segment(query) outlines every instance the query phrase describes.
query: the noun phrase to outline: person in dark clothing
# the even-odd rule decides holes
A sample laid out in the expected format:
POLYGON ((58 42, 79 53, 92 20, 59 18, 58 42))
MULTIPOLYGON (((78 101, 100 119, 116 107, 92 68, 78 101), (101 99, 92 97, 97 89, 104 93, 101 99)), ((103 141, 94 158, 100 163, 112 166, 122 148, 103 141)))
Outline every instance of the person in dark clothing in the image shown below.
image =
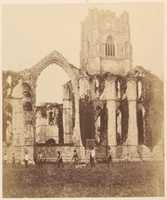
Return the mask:
POLYGON ((76 150, 74 150, 74 153, 72 159, 74 166, 75 168, 76 166, 77 165, 79 161, 79 157, 76 150))
POLYGON ((57 162, 56 160, 58 168, 63 167, 64 167, 62 156, 60 152, 59 150, 58 153, 57 162))
POLYGON ((49 114, 49 125, 53 125, 54 118, 53 113, 53 111, 50 111, 49 114))
POLYGON ((39 152, 38 155, 38 164, 39 168, 42 168, 43 160, 43 156, 42 152, 39 152))

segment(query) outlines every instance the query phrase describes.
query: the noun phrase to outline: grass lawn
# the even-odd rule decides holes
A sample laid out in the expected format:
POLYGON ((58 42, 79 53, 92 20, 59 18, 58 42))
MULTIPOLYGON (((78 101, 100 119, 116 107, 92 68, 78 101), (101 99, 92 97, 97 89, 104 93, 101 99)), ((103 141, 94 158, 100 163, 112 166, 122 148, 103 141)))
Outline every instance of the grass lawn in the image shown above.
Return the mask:
POLYGON ((4 167, 3 176, 3 196, 6 197, 75 197, 118 197, 151 196, 164 196, 163 184, 164 186, 163 173, 163 163, 155 162, 120 162, 118 163, 114 163, 111 169, 107 168, 106 164, 97 164, 95 168, 91 170, 89 166, 86 168, 74 169, 70 164, 66 164, 63 169, 58 169, 55 164, 45 164, 41 170, 36 166, 29 166, 28 168, 24 168, 24 166, 19 165, 14 168, 10 166, 4 167))

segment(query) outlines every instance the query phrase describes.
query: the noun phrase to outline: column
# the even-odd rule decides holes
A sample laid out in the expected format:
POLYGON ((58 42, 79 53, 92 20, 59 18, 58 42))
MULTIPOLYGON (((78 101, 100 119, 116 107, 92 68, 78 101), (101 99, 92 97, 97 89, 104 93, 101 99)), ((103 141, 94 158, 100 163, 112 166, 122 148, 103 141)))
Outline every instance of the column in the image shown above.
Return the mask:
POLYGON ((73 140, 74 144, 78 145, 79 146, 83 146, 82 143, 81 138, 80 127, 79 112, 79 95, 78 82, 76 79, 74 82, 73 80, 74 97, 75 101, 74 99, 75 109, 75 126, 73 132, 73 140))
POLYGON ((116 138, 116 104, 114 100, 107 100, 107 104, 108 116, 108 137, 107 135, 108 141, 108 145, 115 146, 117 145, 116 138))
POLYGON ((108 125, 107 136, 108 146, 111 146, 113 157, 114 159, 116 156, 116 147, 117 143, 116 138, 116 88, 115 86, 116 82, 116 78, 112 76, 110 76, 106 78, 105 83, 105 87, 103 93, 100 98, 102 100, 106 100, 107 105, 108 117, 108 125))
POLYGON ((117 116, 116 114, 117 118, 116 116, 117 126, 117 131, 116 132, 119 136, 119 145, 122 144, 122 114, 120 110, 118 108, 117 112, 117 116))
POLYGON ((13 148, 12 147, 11 157, 14 152, 15 156, 15 157, 17 161, 23 161, 24 159, 24 148, 25 136, 24 119, 23 107, 22 103, 22 99, 21 98, 15 99, 17 98, 13 98, 12 101, 13 112, 12 115, 12 124, 13 140, 12 144, 13 148))
POLYGON ((74 80, 73 82, 74 96, 75 112, 75 125, 73 131, 73 135, 72 139, 74 144, 77 148, 76 148, 80 158, 82 162, 86 161, 86 154, 85 149, 82 143, 80 129, 80 121, 79 116, 80 118, 79 109, 79 84, 77 80, 74 80))
POLYGON ((67 144, 72 143, 72 101, 69 99, 63 99, 63 120, 64 136, 64 143, 67 144))
POLYGON ((63 105, 63 120, 64 136, 64 143, 67 144, 72 143, 72 99, 71 101, 72 96, 70 87, 71 83, 66 83, 63 88, 64 89, 63 94, 64 92, 63 105))
POLYGON ((115 77, 110 78, 112 79, 106 80, 106 84, 105 85, 106 89, 108 89, 106 97, 107 102, 108 118, 108 145, 115 146, 117 144, 116 141, 116 96, 115 81, 116 81, 115 77))
POLYGON ((131 160, 138 159, 137 147, 138 143, 138 136, 137 119, 137 112, 136 108, 137 92, 136 79, 133 77, 129 77, 127 83, 127 92, 126 90, 127 95, 129 111, 129 115, 128 130, 128 136, 127 140, 128 150, 128 158, 131 160))

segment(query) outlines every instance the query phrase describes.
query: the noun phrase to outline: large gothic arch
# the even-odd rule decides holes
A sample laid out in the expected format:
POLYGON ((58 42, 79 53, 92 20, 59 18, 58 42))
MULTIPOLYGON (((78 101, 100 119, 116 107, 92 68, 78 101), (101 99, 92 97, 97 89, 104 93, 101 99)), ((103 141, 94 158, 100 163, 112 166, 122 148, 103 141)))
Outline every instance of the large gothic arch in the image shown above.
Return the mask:
POLYGON ((79 73, 79 69, 75 67, 66 60, 63 56, 63 55, 58 52, 58 51, 55 50, 53 51, 45 57, 39 62, 36 65, 32 66, 31 70, 35 71, 36 73, 36 78, 38 78, 38 77, 43 70, 47 68, 50 64, 56 64, 60 66, 69 76, 71 80, 76 79, 78 77, 79 73))
MULTIPOLYGON (((21 73, 23 78, 24 83, 27 83, 30 87, 32 91, 32 107, 35 107, 36 101, 36 92, 37 82, 38 78, 43 71, 51 64, 55 64, 62 68, 67 74, 71 80, 73 92, 74 93, 75 109, 75 124, 73 132, 73 142, 78 144, 81 145, 82 145, 80 137, 80 133, 79 116, 79 99, 78 82, 80 71, 79 69, 75 67, 66 60, 63 56, 63 55, 58 52, 54 50, 54 51, 49 54, 40 61, 35 65, 30 68, 30 69, 22 71, 21 73)), ((34 114, 35 116, 35 111, 34 114)))
POLYGON ((80 72, 80 70, 71 64, 66 60, 62 54, 55 50, 42 59, 36 64, 30 68, 22 71, 21 74, 23 78, 23 80, 31 85, 32 89, 36 87, 36 83, 38 78, 42 72, 44 70, 51 64, 55 64, 62 68, 68 75, 71 80, 75 91, 76 91, 76 83, 78 79, 80 72))

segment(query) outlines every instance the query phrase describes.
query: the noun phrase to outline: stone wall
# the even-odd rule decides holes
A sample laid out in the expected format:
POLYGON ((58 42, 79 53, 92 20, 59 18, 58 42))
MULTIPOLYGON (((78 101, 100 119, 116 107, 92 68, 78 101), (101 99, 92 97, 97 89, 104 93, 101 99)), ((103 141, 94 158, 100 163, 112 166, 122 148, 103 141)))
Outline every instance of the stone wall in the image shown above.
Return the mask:
POLYGON ((63 121, 64 137, 64 143, 67 144, 73 143, 72 139, 73 131, 73 121, 74 117, 73 114, 74 116, 73 109, 74 105, 73 104, 73 98, 71 82, 66 83, 63 87, 63 94, 64 92, 63 99, 63 121))

